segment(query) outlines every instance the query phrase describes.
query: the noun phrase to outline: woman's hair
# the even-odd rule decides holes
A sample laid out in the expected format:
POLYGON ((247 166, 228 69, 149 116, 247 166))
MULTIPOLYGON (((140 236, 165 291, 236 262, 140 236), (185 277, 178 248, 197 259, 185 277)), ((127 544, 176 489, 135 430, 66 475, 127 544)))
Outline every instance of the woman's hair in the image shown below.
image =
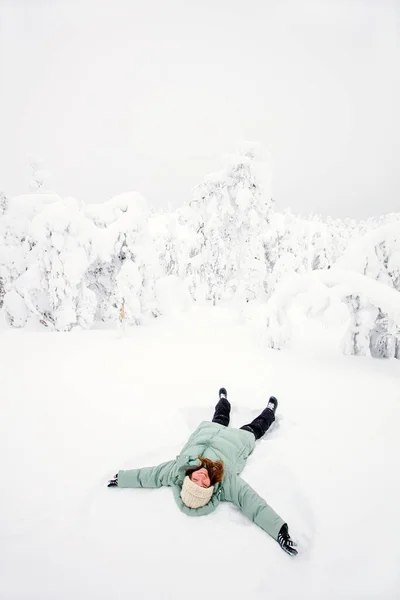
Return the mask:
POLYGON ((204 468, 207 470, 210 481, 210 485, 212 486, 219 482, 223 481, 224 471, 224 465, 223 461, 217 461, 215 462, 207 458, 203 457, 199 455, 198 457, 201 462, 200 466, 195 466, 197 467, 186 469, 186 475, 190 478, 193 473, 199 469, 204 468))

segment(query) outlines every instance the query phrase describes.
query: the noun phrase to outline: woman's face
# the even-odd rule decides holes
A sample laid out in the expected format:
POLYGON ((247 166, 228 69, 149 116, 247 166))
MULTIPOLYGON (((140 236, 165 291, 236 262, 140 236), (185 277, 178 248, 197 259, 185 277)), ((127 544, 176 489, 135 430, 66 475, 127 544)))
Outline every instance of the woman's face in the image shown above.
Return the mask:
POLYGON ((201 468, 192 473, 191 477, 190 477, 192 482, 201 487, 208 488, 211 484, 207 469, 205 468, 201 468))

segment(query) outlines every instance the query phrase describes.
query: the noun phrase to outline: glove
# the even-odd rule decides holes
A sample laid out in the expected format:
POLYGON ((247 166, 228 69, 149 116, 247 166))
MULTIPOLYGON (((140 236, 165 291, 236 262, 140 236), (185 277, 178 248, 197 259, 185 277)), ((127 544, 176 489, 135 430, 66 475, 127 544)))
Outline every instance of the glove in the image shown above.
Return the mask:
POLYGON ((288 531, 288 527, 286 523, 281 527, 279 532, 277 541, 283 550, 292 556, 297 556, 298 552, 295 548, 296 544, 291 538, 288 531))
POLYGON ((113 479, 109 480, 109 482, 107 486, 108 487, 118 486, 118 472, 113 479))

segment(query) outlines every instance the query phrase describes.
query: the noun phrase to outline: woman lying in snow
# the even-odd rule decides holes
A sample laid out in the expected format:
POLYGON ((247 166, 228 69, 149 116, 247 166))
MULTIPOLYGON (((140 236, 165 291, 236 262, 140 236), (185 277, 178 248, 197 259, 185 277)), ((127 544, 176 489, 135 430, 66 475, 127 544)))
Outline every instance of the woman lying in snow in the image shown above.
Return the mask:
POLYGON ((153 488, 164 486, 172 486, 177 505, 186 514, 192 516, 206 515, 215 510, 220 501, 230 501, 255 523, 272 536, 289 555, 297 555, 296 545, 290 538, 287 525, 279 515, 239 476, 245 465, 246 460, 253 450, 256 441, 264 435, 275 419, 277 401, 275 397, 270 398, 267 408, 249 424, 237 429, 228 429, 231 408, 225 387, 219 390, 219 401, 216 406, 212 422, 203 421, 190 438, 176 459, 153 467, 119 471, 114 479, 110 480, 108 486, 153 488))

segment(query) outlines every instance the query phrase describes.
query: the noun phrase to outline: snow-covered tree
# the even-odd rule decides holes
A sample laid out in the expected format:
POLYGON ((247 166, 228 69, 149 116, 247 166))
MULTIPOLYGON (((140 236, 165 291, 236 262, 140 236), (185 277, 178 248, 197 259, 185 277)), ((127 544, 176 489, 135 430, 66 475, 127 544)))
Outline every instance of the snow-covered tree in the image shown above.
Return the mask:
POLYGON ((2 247, 4 243, 5 229, 4 222, 4 216, 7 210, 8 205, 8 201, 6 195, 2 192, 0 192, 0 217, 3 217, 0 221, 0 310, 3 305, 3 300, 5 293, 5 281, 4 283, 5 269, 2 265, 2 256, 1 258, 2 247))
POLYGON ((400 346, 400 328, 379 308, 378 307, 374 325, 370 330, 369 341, 369 347, 371 356, 378 358, 400 358, 399 352, 400 346))
POLYGON ((0 309, 2 308, 4 300, 5 291, 5 287, 4 282, 2 277, 0 275, 0 309))
POLYGON ((345 354, 365 356, 370 355, 370 333, 375 321, 378 310, 358 294, 351 294, 344 297, 344 301, 348 309, 350 317, 346 336, 343 342, 343 350, 345 354))
MULTIPOLYGON (((23 305, 16 299, 14 285, 18 278, 25 273, 28 267, 31 252, 35 244, 30 235, 31 225, 34 219, 47 205, 62 200, 59 196, 48 194, 28 194, 11 198, 5 211, 0 220, 0 275, 2 279, 5 292, 5 303, 6 313, 14 306, 16 311, 23 305), (11 297, 7 299, 7 294, 13 290, 11 297), (14 302, 9 300, 14 297, 14 302)), ((9 312, 9 323, 15 323, 19 320, 9 312)), ((23 317, 21 322, 25 321, 23 317)))
MULTIPOLYGON (((37 317, 43 324, 52 326, 59 331, 67 331, 76 326, 87 328, 93 323, 96 309, 96 296, 85 284, 84 276, 94 256, 93 241, 93 227, 89 220, 85 218, 77 202, 73 199, 66 199, 46 205, 33 219, 28 232, 28 238, 31 248, 25 259, 25 270, 13 283, 14 300, 16 292, 23 299, 28 313, 37 317)), ((15 315, 8 301, 8 315, 10 322, 15 321, 15 315)))
POLYGON ((265 288, 269 297, 272 294, 279 282, 289 273, 303 273, 311 269, 310 264, 309 247, 310 239, 308 223, 304 220, 297 217, 288 209, 282 214, 275 214, 272 220, 271 227, 267 235, 267 240, 265 244, 265 258, 267 266, 267 275, 265 288))
POLYGON ((45 191, 46 185, 50 177, 49 170, 45 169, 43 160, 33 156, 30 160, 31 176, 30 184, 30 188, 33 193, 42 193, 45 191))
POLYGON ((182 279, 190 291, 194 299, 201 297, 199 268, 197 262, 199 254, 202 248, 203 238, 201 231, 201 223, 198 216, 188 203, 175 210, 170 209, 157 213, 153 212, 148 223, 148 232, 158 257, 157 279, 164 276, 175 276, 182 279))
POLYGON ((273 208, 270 189, 270 173, 268 163, 262 159, 262 152, 258 144, 243 144, 240 154, 227 157, 225 170, 208 176, 196 190, 190 206, 198 214, 200 223, 199 230, 204 238, 197 267, 207 288, 207 297, 213 300, 214 304, 222 298, 239 297, 244 301, 256 298, 262 293, 265 276, 264 241, 273 208))
POLYGON ((400 221, 394 220, 372 230, 360 237, 356 237, 336 263, 337 268, 355 271, 377 280, 390 286, 400 291, 400 221))
MULTIPOLYGON (((229 222, 233 214, 233 208, 230 203, 224 182, 218 176, 205 181, 198 191, 199 196, 194 198, 198 204, 202 220, 200 230, 204 240, 201 252, 201 258, 200 271, 203 281, 207 286, 207 297, 213 300, 214 305, 225 290, 228 282, 233 276, 233 266, 230 262, 230 253, 229 222)), ((191 206, 194 208, 194 202, 191 206)))
POLYGON ((131 258, 123 263, 115 277, 115 283, 110 298, 106 307, 105 318, 111 320, 115 321, 119 320, 123 325, 130 324, 134 324, 138 325, 141 323, 143 312, 141 300, 143 285, 143 279, 142 274, 136 263, 131 258))
POLYGON ((157 273, 158 260, 154 245, 147 229, 150 212, 146 200, 136 191, 119 195, 104 204, 94 204, 86 206, 86 214, 92 221, 96 229, 96 259, 89 268, 86 277, 88 287, 96 293, 99 307, 98 316, 101 320, 119 322, 123 310, 125 323, 138 324, 145 317, 156 313, 154 294, 154 284, 157 273))
POLYGON ((0 192, 0 216, 4 215, 6 212, 8 205, 8 200, 4 192, 0 192))

